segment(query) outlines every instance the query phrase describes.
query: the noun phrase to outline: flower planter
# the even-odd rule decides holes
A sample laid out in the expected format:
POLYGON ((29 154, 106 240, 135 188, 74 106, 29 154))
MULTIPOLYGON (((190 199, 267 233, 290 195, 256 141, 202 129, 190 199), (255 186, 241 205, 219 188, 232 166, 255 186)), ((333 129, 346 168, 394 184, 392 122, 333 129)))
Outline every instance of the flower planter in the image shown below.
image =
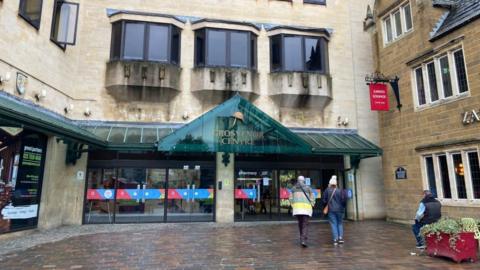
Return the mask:
POLYGON ((465 260, 469 260, 473 262, 477 261, 477 257, 479 244, 477 239, 474 238, 474 233, 468 232, 458 233, 458 238, 455 243, 455 248, 450 247, 450 239, 451 235, 443 233, 427 235, 425 239, 427 246, 426 253, 431 256, 441 256, 450 258, 458 263, 465 260))

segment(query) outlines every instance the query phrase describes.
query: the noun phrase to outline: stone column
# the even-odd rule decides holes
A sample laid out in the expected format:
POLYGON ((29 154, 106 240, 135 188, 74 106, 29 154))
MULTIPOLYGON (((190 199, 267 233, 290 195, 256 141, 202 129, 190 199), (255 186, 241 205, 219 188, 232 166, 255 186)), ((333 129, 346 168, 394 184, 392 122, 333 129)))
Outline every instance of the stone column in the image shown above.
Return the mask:
POLYGON ((229 162, 226 166, 222 161, 223 152, 217 152, 216 155, 216 222, 221 223, 234 223, 234 154, 229 154, 229 162), (219 189, 219 182, 221 182, 221 189, 219 189))
POLYGON ((84 201, 85 182, 85 178, 87 163, 87 153, 83 153, 82 156, 75 165, 66 165, 65 163, 67 146, 62 141, 58 142, 56 137, 49 137, 47 146, 46 159, 40 205, 38 228, 43 229, 48 229, 58 227, 62 225, 78 225, 82 223, 82 217, 84 201), (84 175, 83 179, 77 179, 77 171, 82 171, 84 175))

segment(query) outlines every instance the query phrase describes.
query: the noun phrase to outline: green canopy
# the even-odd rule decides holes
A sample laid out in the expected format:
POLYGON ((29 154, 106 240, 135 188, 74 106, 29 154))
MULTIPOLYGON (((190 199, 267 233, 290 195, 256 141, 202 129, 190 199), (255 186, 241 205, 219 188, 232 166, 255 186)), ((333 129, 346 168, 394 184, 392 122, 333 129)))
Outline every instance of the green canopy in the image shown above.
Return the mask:
POLYGON ((35 104, 0 91, 0 126, 21 127, 27 127, 30 129, 54 135, 67 140, 76 141, 98 147, 106 147, 108 143, 86 130, 80 127, 70 120, 60 115, 45 109, 35 104))
POLYGON ((158 145, 158 151, 175 152, 219 152, 242 153, 290 154, 310 154, 312 150, 310 145, 293 132, 276 121, 250 103, 239 95, 235 96, 167 136, 162 139, 158 145))

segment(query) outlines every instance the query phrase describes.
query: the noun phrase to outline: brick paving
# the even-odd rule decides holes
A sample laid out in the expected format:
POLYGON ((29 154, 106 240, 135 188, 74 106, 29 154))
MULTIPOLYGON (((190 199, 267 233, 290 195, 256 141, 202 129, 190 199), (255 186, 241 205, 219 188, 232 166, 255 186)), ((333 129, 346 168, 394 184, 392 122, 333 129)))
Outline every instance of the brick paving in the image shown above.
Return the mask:
POLYGON ((328 223, 310 223, 309 248, 301 248, 298 243, 297 225, 293 223, 253 223, 228 226, 210 223, 182 224, 96 225, 62 228, 47 232, 38 232, 19 239, 2 240, 0 246, 9 247, 10 253, 0 250, 0 269, 196 269, 233 269, 237 270, 256 269, 480 269, 480 262, 457 264, 446 259, 429 257, 421 254, 412 256, 410 252, 415 252, 413 238, 408 227, 379 221, 346 223, 346 242, 344 246, 333 247, 331 239, 328 223), (48 242, 49 237, 57 242, 48 242))

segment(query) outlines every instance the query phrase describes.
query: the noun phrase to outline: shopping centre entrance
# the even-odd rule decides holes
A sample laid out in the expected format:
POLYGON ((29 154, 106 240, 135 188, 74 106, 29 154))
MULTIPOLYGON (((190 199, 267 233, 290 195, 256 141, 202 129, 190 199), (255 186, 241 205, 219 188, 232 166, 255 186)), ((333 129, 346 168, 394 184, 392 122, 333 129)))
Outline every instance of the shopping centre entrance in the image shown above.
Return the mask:
POLYGON ((302 174, 314 191, 317 203, 314 209, 314 218, 320 218, 321 206, 319 201, 332 175, 336 175, 341 187, 347 188, 352 199, 355 193, 354 171, 358 166, 360 159, 380 155, 382 150, 351 130, 323 129, 288 129, 244 99, 237 95, 186 125, 152 124, 141 123, 129 124, 98 122, 93 124, 85 122, 85 128, 109 143, 108 149, 91 149, 89 153, 84 219, 84 223, 190 222, 203 221, 231 222, 238 221, 292 220, 289 199, 292 180, 302 174))
MULTIPOLYGON (((155 162, 147 168, 142 161, 129 160, 129 166, 117 167, 116 162, 111 162, 110 166, 104 166, 95 160, 91 160, 87 176, 86 207, 84 218, 84 223, 141 223, 214 221, 215 179, 215 171, 213 164, 204 166, 196 165, 191 166, 176 162, 155 162)), ((142 158, 143 154, 138 154, 137 158, 142 158)))

